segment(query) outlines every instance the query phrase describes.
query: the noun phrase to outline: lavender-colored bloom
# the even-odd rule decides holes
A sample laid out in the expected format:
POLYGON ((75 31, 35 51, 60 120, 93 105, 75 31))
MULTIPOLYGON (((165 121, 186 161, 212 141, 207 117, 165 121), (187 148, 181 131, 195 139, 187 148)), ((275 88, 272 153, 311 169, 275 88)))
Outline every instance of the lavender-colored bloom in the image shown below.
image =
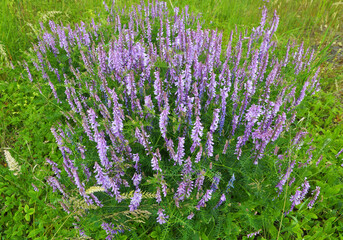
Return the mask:
POLYGON ((323 158, 323 155, 321 155, 316 163, 316 165, 317 167, 323 158))
POLYGON ((103 222, 101 225, 104 230, 105 230, 107 234, 109 234, 106 238, 106 240, 110 240, 114 238, 114 234, 115 235, 119 233, 123 233, 125 231, 122 228, 122 226, 117 226, 116 230, 113 223, 109 223, 103 222))
POLYGON ((210 187, 213 192, 214 193, 218 188, 219 183, 221 178, 219 175, 215 175, 213 178, 213 181, 211 187, 210 187))
POLYGON ((205 206, 206 202, 210 200, 211 199, 213 190, 207 190, 206 192, 200 201, 199 201, 197 206, 196 207, 197 210, 200 210, 200 208, 205 206))
POLYGON ((203 148, 202 150, 202 145, 200 145, 200 147, 195 159, 195 163, 198 163, 200 161, 202 154, 203 148))
POLYGON ((99 125, 96 120, 97 117, 98 119, 98 117, 95 112, 92 108, 91 108, 87 110, 87 112, 89 116, 88 118, 90 123, 93 130, 99 126, 99 125))
POLYGON ((113 120, 111 130, 112 128, 113 133, 116 137, 120 137, 120 135, 123 130, 123 125, 124 115, 122 112, 121 108, 121 104, 118 103, 118 97, 114 89, 112 90, 110 90, 110 92, 113 102, 113 120))
POLYGON ((212 132, 208 132, 207 135, 207 140, 206 145, 207 155, 208 157, 212 157, 213 155, 213 144, 214 146, 213 140, 213 136, 212 132))
POLYGON ((183 137, 179 137, 178 150, 174 158, 175 162, 179 164, 181 166, 182 164, 182 160, 183 162, 182 158, 183 158, 185 154, 184 149, 185 138, 183 137))
POLYGON ((309 201, 308 208, 310 209, 312 208, 320 193, 320 187, 318 186, 316 186, 316 189, 312 191, 312 195, 314 195, 310 202, 309 201))
POLYGON ((293 160, 290 164, 286 171, 286 172, 282 177, 280 181, 276 186, 277 189, 278 187, 278 197, 283 190, 283 187, 288 180, 290 176, 290 175, 292 172, 295 164, 295 160, 293 160))
POLYGON ((157 187, 156 195, 156 199, 157 203, 160 203, 162 200, 161 196, 160 187, 157 187))
POLYGON ((202 172, 201 170, 199 174, 198 172, 198 177, 195 182, 195 187, 199 189, 197 190, 200 191, 204 182, 205 178, 205 172, 203 169, 202 172))
POLYGON ((98 136, 96 140, 97 142, 97 147, 101 164, 106 168, 108 168, 110 166, 109 163, 107 156, 107 151, 108 147, 106 143, 105 136, 103 132, 104 131, 101 131, 98 136))
POLYGON ((61 184, 60 184, 56 178, 49 176, 51 177, 48 177, 47 181, 49 184, 49 185, 53 187, 53 191, 55 192, 57 188, 61 193, 62 193, 64 197, 68 198, 68 196, 63 189, 61 184))
POLYGON ((86 199, 90 198, 89 197, 85 192, 84 183, 81 183, 81 182, 78 175, 77 170, 78 169, 75 168, 71 169, 72 175, 73 173, 74 181, 76 185, 79 190, 80 195, 81 195, 86 199))
POLYGON ((343 148, 335 155, 335 156, 337 159, 342 152, 343 152, 343 148))
POLYGON ((193 172, 192 168, 192 164, 191 157, 188 157, 185 162, 184 165, 184 167, 182 171, 183 175, 183 178, 188 178, 188 175, 192 173, 193 172))
POLYGON ((250 238, 255 236, 259 234, 261 230, 259 230, 259 231, 248 234, 247 237, 250 238))
POLYGON ((234 173, 231 178, 226 187, 226 194, 228 192, 230 188, 234 188, 233 184, 236 179, 235 178, 234 173))
MULTIPOLYGON (((151 99, 151 96, 149 95, 147 96, 145 96, 144 99, 145 103, 144 106, 146 106, 150 111, 151 109, 152 113, 153 115, 155 111, 154 112, 154 107, 153 103, 151 99)), ((149 114, 148 112, 146 116, 147 118, 151 116, 150 112, 149 114)))
POLYGON ((69 214, 70 214, 70 210, 69 209, 64 203, 60 201, 61 202, 59 202, 63 209, 63 210, 69 214))
POLYGON ((220 109, 214 109, 213 115, 213 119, 212 123, 210 127, 210 131, 213 133, 214 133, 218 126, 219 119, 219 115, 220 109))
POLYGON ((262 107, 258 105, 253 104, 249 109, 245 117, 246 119, 246 128, 243 136, 238 137, 237 145, 236 146, 236 151, 238 160, 241 154, 241 149, 250 137, 252 129, 256 122, 257 122, 258 118, 262 113, 262 107))
POLYGON ((110 184, 109 179, 106 173, 104 173, 101 167, 98 163, 99 162, 95 162, 94 166, 95 172, 96 173, 97 173, 95 177, 97 181, 97 183, 106 189, 109 188, 110 184))
POLYGON ((293 210, 294 206, 295 206, 301 203, 301 202, 305 197, 310 187, 309 183, 308 182, 305 177, 304 183, 301 185, 303 189, 301 190, 303 191, 297 190, 296 189, 296 193, 290 197, 290 200, 292 203, 289 211, 285 213, 285 215, 289 214, 289 212, 293 210))
POLYGON ((31 185, 34 189, 34 191, 38 192, 39 190, 32 182, 31 185))
POLYGON ((288 185, 291 186, 295 181, 295 177, 293 177, 292 180, 290 180, 288 185))
POLYGON ((225 194, 222 194, 222 195, 219 201, 215 207, 213 208, 215 209, 219 207, 222 203, 226 201, 226 197, 225 194))
POLYGON ((188 218, 189 220, 193 218, 194 217, 194 213, 192 212, 187 216, 187 220, 188 218))
POLYGON ((132 176, 133 184, 136 188, 138 188, 139 183, 141 182, 142 178, 141 174, 134 173, 133 178, 132 176))
POLYGON ((151 145, 150 147, 151 142, 149 141, 149 137, 150 137, 144 130, 143 126, 142 126, 140 131, 138 127, 136 127, 135 134, 135 136, 139 143, 143 146, 144 146, 145 150, 148 152, 150 152, 152 149, 151 145))
POLYGON ((159 166, 157 155, 156 153, 153 153, 153 157, 151 161, 152 169, 153 170, 158 171, 162 171, 159 166))
POLYGON ((61 171, 58 167, 57 168, 58 164, 47 158, 46 159, 47 163, 49 163, 51 165, 54 172, 58 178, 62 178, 61 177, 60 175, 61 171))
POLYGON ((90 178, 91 174, 89 169, 85 164, 81 164, 82 168, 83 166, 84 174, 86 175, 87 179, 86 181, 88 182, 90 178))
POLYGON ((166 222, 169 217, 169 216, 164 214, 163 212, 166 210, 163 209, 159 209, 158 212, 157 222, 160 224, 162 224, 166 223, 166 222))
POLYGON ((163 93, 162 88, 162 83, 160 79, 159 74, 160 74, 159 71, 157 71, 153 74, 155 74, 154 91, 154 95, 155 93, 158 104, 159 108, 161 108, 162 96, 163 93))
POLYGON ((193 145, 191 147, 191 153, 193 153, 195 149, 195 147, 200 146, 201 136, 202 138, 203 132, 203 127, 201 123, 199 115, 198 117, 197 115, 193 130, 192 131, 191 137, 193 141, 193 145))
POLYGON ((167 109, 163 110, 160 116, 159 124, 161 132, 163 138, 166 139, 167 128, 167 124, 169 112, 169 106, 167 109))
POLYGON ((307 132, 299 131, 296 135, 292 140, 292 145, 294 148, 295 146, 298 151, 301 147, 301 140, 306 136, 307 132))
POLYGON ((183 182, 180 182, 176 192, 174 198, 176 202, 174 203, 178 206, 176 207, 179 207, 179 202, 180 200, 183 201, 186 194, 186 192, 187 182, 185 181, 181 181, 183 182))
POLYGON ((24 66, 28 74, 28 77, 31 82, 33 82, 33 79, 30 71, 28 67, 28 65, 26 61, 24 61, 24 66))
POLYGON ((301 103, 305 96, 305 92, 308 86, 309 86, 309 82, 307 81, 306 81, 302 89, 298 98, 294 104, 294 106, 297 106, 301 103))
POLYGON ((133 197, 131 199, 130 206, 129 204, 130 211, 133 211, 137 209, 140 204, 140 203, 142 199, 142 195, 140 191, 140 189, 137 189, 134 193, 133 197))

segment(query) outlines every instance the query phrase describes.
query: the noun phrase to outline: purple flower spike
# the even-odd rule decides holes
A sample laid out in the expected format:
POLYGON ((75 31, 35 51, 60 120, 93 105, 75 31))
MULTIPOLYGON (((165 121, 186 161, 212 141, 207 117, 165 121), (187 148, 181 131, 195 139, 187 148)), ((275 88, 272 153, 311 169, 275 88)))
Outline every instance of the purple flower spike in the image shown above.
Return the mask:
POLYGON ((152 169, 153 170, 158 171, 162 171, 159 166, 159 162, 157 156, 157 154, 153 153, 153 157, 151 161, 152 169))
POLYGON ((193 141, 193 145, 191 147, 191 153, 193 153, 196 147, 201 145, 200 144, 201 138, 203 134, 203 127, 200 121, 200 117, 198 116, 197 115, 194 127, 192 131, 191 137, 193 141))
POLYGON ((182 160, 183 162, 182 158, 183 158, 185 154, 184 149, 185 138, 183 137, 179 137, 178 149, 177 153, 174 158, 175 162, 179 164, 181 166, 182 164, 182 160))
POLYGON ((169 216, 164 214, 163 212, 166 210, 163 209, 159 209, 158 212, 157 222, 160 224, 162 224, 166 223, 168 218, 169 218, 169 216))
POLYGON ((259 231, 251 233, 247 235, 247 238, 250 238, 255 236, 259 234, 261 230, 259 230, 259 231))
POLYGON ((189 220, 193 218, 194 217, 194 213, 192 212, 187 216, 187 220, 188 218, 189 220))
POLYGON ((314 195, 312 200, 309 202, 308 207, 310 209, 312 208, 320 193, 320 187, 318 186, 316 186, 316 189, 312 191, 312 195, 314 195))
POLYGON ((133 197, 131 199, 130 206, 129 204, 130 211, 133 211, 137 209, 140 204, 140 203, 142 199, 142 195, 140 191, 140 189, 137 189, 134 193, 133 197))
POLYGON ((297 190, 296 189, 296 193, 290 197, 290 200, 292 203, 291 207, 289 211, 285 213, 285 215, 289 214, 290 210, 291 212, 295 206, 300 204, 303 199, 304 199, 306 194, 307 194, 310 187, 309 183, 308 182, 305 177, 304 183, 301 185, 303 189, 301 190, 303 191, 297 190))

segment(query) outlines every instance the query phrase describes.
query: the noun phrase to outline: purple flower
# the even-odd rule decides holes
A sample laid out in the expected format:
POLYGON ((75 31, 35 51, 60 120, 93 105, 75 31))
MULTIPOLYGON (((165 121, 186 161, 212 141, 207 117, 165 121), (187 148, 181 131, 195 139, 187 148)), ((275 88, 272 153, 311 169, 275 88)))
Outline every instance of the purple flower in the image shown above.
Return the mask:
POLYGON ((233 174, 230 180, 227 185, 226 190, 226 194, 228 192, 230 188, 234 188, 233 183, 236 179, 235 178, 234 174, 233 174))
POLYGON ((97 142, 97 147, 101 164, 106 168, 108 168, 110 165, 107 156, 107 151, 108 147, 106 143, 105 136, 103 132, 104 131, 101 131, 98 136, 96 140, 97 142))
POLYGON ((139 183, 141 182, 142 178, 141 174, 134 173, 133 178, 132 176, 133 184, 136 188, 138 188, 139 183))
POLYGON ((213 177, 213 181, 211 187, 212 193, 214 193, 218 188, 219 183, 221 178, 219 175, 216 175, 213 177))
POLYGON ((215 209, 219 207, 222 203, 226 201, 225 193, 224 195, 223 193, 219 201, 215 207, 213 208, 215 209))
POLYGON ((316 165, 317 167, 323 158, 323 155, 321 155, 316 163, 316 165))
POLYGON ((301 103, 305 96, 305 92, 308 86, 309 86, 309 82, 307 81, 306 81, 302 89, 298 98, 294 104, 294 106, 297 106, 301 103))
POLYGON ((182 158, 183 158, 185 154, 184 149, 185 138, 183 137, 179 137, 178 149, 177 153, 174 157, 175 162, 179 164, 181 166, 182 164, 182 160, 183 162, 182 158))
POLYGON ((214 109, 213 114, 213 119, 212 123, 210 127, 210 132, 214 133, 218 126, 219 119, 219 115, 220 109, 214 109))
POLYGON ((162 171, 159 166, 159 159, 156 157, 159 156, 155 153, 153 153, 153 157, 151 161, 152 169, 153 170, 158 171, 162 171))
POLYGON ((205 206, 205 203, 211 199, 213 190, 207 190, 206 192, 200 201, 199 201, 197 206, 196 207, 197 210, 200 210, 200 208, 205 206))
POLYGON ((58 178, 62 178, 61 177, 60 175, 61 171, 58 167, 57 168, 58 164, 47 158, 46 159, 47 163, 49 163, 51 165, 53 170, 58 178))
POLYGON ((261 230, 259 230, 259 231, 248 234, 247 237, 250 238, 255 236, 259 234, 261 230))
POLYGON ((278 187, 278 197, 283 190, 283 187, 288 180, 290 176, 290 175, 292 172, 295 164, 295 160, 293 160, 290 164, 286 171, 286 172, 282 177, 280 181, 276 186, 277 189, 278 187))
POLYGON ((30 71, 28 67, 28 65, 26 61, 24 61, 24 66, 28 74, 28 77, 31 82, 33 82, 33 79, 30 71))
POLYGON ((304 198, 308 191, 310 187, 309 183, 308 182, 305 177, 304 183, 301 185, 303 189, 301 190, 303 191, 297 190, 296 189, 296 193, 290 197, 290 200, 292 203, 289 211, 285 213, 285 215, 289 214, 289 212, 293 210, 294 206, 299 205, 304 198))
POLYGON ((200 121, 200 117, 198 116, 197 115, 196 119, 193 130, 192 129, 191 137, 193 141, 193 145, 191 147, 191 153, 193 153, 195 149, 195 147, 200 146, 201 136, 202 138, 203 132, 203 127, 200 121))
POLYGON ((103 222, 101 225, 104 230, 105 230, 107 234, 109 234, 106 238, 106 240, 110 240, 114 238, 114 236, 112 236, 118 234, 118 232, 123 233, 121 232, 125 232, 124 231, 121 226, 117 226, 117 228, 116 230, 113 223, 109 223, 103 222))
POLYGON ((316 189, 312 191, 312 195, 314 195, 310 202, 309 201, 308 208, 310 209, 312 208, 320 193, 320 187, 318 186, 316 186, 316 189))
POLYGON ((39 190, 32 182, 31 184, 34 189, 34 191, 38 192, 39 190))
POLYGON ((207 156, 209 157, 212 157, 213 155, 213 144, 214 146, 213 140, 213 136, 212 132, 208 132, 207 135, 207 140, 206 144, 207 150, 206 148, 207 152, 207 156))
POLYGON ((137 209, 140 204, 140 203, 142 199, 142 195, 140 191, 140 189, 137 189, 134 193, 133 197, 131 199, 130 206, 129 204, 130 211, 133 211, 137 209))
POLYGON ((162 200, 161 196, 160 187, 157 187, 156 195, 156 199, 157 203, 160 203, 162 200))
POLYGON ((100 165, 99 165, 96 161, 94 165, 95 173, 97 173, 95 177, 97 181, 97 183, 106 189, 109 188, 110 184, 109 179, 106 173, 104 173, 100 165))
POLYGON ((337 159, 342 152, 343 152, 343 148, 335 155, 335 156, 337 159))
POLYGON ((160 116, 159 124, 161 132, 163 138, 166 139, 167 128, 167 124, 169 112, 169 106, 167 109, 163 110, 160 116))
POLYGON ((203 148, 202 150, 202 145, 200 145, 200 147, 195 159, 195 163, 198 163, 200 161, 202 154, 203 148))
POLYGON ((112 128, 113 133, 116 137, 120 137, 120 135, 123 130, 123 125, 124 115, 122 112, 121 108, 121 104, 118 103, 118 97, 114 89, 112 90, 110 90, 113 102, 113 120, 111 130, 112 128))
POLYGON ((169 216, 164 214, 163 212, 166 210, 163 209, 159 209, 158 212, 157 222, 160 224, 162 224, 166 223, 166 222, 169 217, 169 216))
POLYGON ((64 203, 60 201, 61 202, 59 202, 63 209, 63 210, 69 214, 70 214, 70 210, 69 209, 64 203))
POLYGON ((194 213, 192 211, 187 217, 187 219, 192 219, 194 217, 194 213))
POLYGON ((68 198, 68 196, 63 189, 61 184, 60 184, 56 178, 49 176, 51 177, 48 177, 47 181, 50 186, 53 187, 53 192, 57 191, 55 190, 57 189, 62 193, 64 197, 68 198))

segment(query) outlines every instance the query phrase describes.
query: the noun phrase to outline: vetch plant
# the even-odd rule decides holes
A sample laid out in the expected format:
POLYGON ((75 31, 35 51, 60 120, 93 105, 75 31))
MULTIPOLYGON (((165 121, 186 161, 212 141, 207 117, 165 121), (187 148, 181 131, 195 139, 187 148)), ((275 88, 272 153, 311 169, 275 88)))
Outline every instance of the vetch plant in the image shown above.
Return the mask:
MULTIPOLYGON (((274 13, 273 18, 267 24, 267 9, 263 10, 260 25, 251 32, 231 34, 227 46, 222 41, 223 34, 215 30, 202 29, 199 19, 190 14, 187 7, 181 11, 177 7, 170 13, 165 2, 156 2, 134 6, 128 12, 123 9, 108 8, 107 20, 88 25, 82 22, 73 26, 63 26, 49 20, 49 27, 41 25, 41 35, 34 47, 35 55, 30 66, 24 65, 30 79, 44 95, 49 87, 55 99, 55 103, 65 116, 65 123, 56 123, 50 128, 62 155, 61 163, 47 160, 55 174, 47 178, 47 182, 67 200, 77 196, 90 206, 98 206, 87 211, 100 217, 101 224, 96 225, 107 233, 107 240, 132 227, 120 223, 116 225, 103 217, 111 212, 146 210, 154 214, 158 224, 170 226, 181 218, 185 221, 193 219, 199 211, 216 211, 222 207, 234 196, 231 191, 238 182, 249 176, 240 170, 241 166, 257 167, 286 159, 300 149, 305 132, 298 132, 288 149, 275 150, 275 146, 294 128, 297 108, 308 94, 313 94, 319 90, 318 69, 313 70, 314 51, 288 42, 286 56, 278 57, 274 54, 278 44, 272 39, 279 23, 279 17, 274 13), (144 198, 143 192, 153 193, 156 199, 144 198), (123 196, 132 192, 130 200, 123 196)), ((284 185, 289 182, 296 165, 307 165, 311 163, 310 159, 305 163, 292 160, 276 186, 278 195, 282 194, 284 185)), ((302 191, 297 190, 291 198, 291 209, 304 200, 310 187, 305 177, 302 191)), ((312 193, 313 197, 308 207, 312 207, 319 194, 318 186, 312 193)), ((86 235, 93 233, 81 232, 86 235)))

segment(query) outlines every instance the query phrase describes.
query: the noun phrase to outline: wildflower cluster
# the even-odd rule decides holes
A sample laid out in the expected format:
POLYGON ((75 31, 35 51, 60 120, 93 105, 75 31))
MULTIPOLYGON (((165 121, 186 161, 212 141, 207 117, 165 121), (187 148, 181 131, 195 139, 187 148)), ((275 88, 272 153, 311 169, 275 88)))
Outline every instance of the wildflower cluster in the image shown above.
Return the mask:
MULTIPOLYGON (((25 68, 31 81, 36 82, 34 70, 46 81, 59 105, 65 109, 66 125, 59 124, 51 128, 63 158, 63 163, 56 163, 46 159, 56 174, 46 180, 68 200, 70 190, 61 183, 66 181, 61 175, 68 177, 86 203, 103 207, 108 199, 115 199, 116 204, 134 211, 143 204, 142 191, 154 192, 156 197, 157 222, 161 224, 168 222, 167 208, 173 200, 178 208, 183 208, 183 202, 191 203, 188 219, 193 218, 196 211, 205 208, 210 201, 215 210, 226 201, 229 189, 234 187, 234 173, 218 166, 228 164, 228 148, 240 161, 249 154, 251 164, 258 164, 273 144, 295 122, 296 108, 306 95, 318 91, 319 87, 317 76, 319 69, 312 78, 305 79, 300 90, 294 84, 296 79, 302 79, 302 73, 310 71, 314 53, 289 43, 286 56, 280 59, 273 55, 277 43, 272 38, 280 21, 277 15, 267 24, 267 9, 263 10, 260 26, 254 29, 250 35, 240 33, 235 41, 233 31, 227 44, 223 50, 222 34, 216 30, 202 29, 199 19, 190 14, 187 7, 181 11, 177 8, 171 13, 163 1, 134 6, 128 13, 122 9, 108 8, 107 22, 96 24, 94 20, 90 25, 81 22, 72 27, 49 21, 49 28, 42 26, 42 34, 34 48, 36 56, 32 63, 35 70, 30 69, 26 63, 25 68), (123 193, 135 191, 128 202, 123 197, 123 193), (287 78, 289 71, 293 71, 292 79, 287 78), (102 191, 87 191, 90 187, 102 191)), ((102 226, 111 239, 118 232, 123 231, 121 227, 104 222, 102 226)), ((281 192, 296 162, 292 162, 277 187, 281 192)), ((292 207, 304 198, 304 190, 291 197, 292 207)))

